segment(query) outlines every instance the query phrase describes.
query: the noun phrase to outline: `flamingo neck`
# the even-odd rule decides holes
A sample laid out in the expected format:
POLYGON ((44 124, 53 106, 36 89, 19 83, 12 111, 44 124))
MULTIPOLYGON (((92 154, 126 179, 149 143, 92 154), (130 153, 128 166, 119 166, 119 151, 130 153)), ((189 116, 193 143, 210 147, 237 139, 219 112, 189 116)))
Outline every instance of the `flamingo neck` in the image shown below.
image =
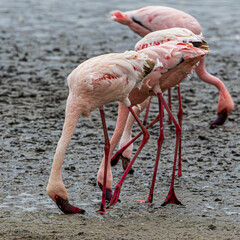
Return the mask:
POLYGON ((75 98, 74 100, 71 95, 69 95, 66 106, 65 117, 65 121, 64 121, 62 133, 57 145, 56 151, 54 157, 52 166, 51 177, 59 178, 61 175, 61 171, 63 163, 63 162, 67 148, 74 133, 79 117, 81 116, 83 111, 81 109, 75 102, 75 98))
POLYGON ((233 109, 234 108, 234 104, 232 98, 223 82, 218 78, 212 75, 206 71, 205 64, 205 55, 200 61, 198 66, 197 66, 195 70, 198 76, 201 80, 213 85, 218 89, 219 93, 219 98, 217 110, 217 114, 218 114, 223 111, 224 111, 229 115, 233 109))
POLYGON ((203 81, 215 86, 219 91, 220 92, 224 91, 226 88, 222 81, 218 78, 214 76, 207 72, 205 65, 205 56, 199 61, 199 65, 198 65, 195 70, 199 78, 203 81))

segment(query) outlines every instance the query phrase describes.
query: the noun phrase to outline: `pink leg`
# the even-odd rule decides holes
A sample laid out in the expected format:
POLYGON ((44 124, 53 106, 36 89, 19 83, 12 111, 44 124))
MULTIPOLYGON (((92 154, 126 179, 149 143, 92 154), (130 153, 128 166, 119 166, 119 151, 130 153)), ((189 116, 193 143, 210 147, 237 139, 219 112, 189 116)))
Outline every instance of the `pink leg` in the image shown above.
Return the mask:
MULTIPOLYGON (((110 158, 112 154, 122 135, 123 130, 126 123, 129 112, 128 108, 123 104, 124 103, 119 102, 118 115, 117 121, 113 135, 110 141, 110 145, 109 158, 110 158)), ((109 200, 110 202, 112 195, 112 178, 111 167, 109 163, 108 165, 108 170, 106 188, 106 200, 109 200)), ((104 154, 98 173, 97 178, 98 184, 102 191, 103 180, 104 178, 104 168, 105 160, 105 156, 104 154)))
POLYGON ((157 172, 158 165, 160 157, 161 147, 164 139, 163 124, 163 106, 161 101, 159 99, 159 115, 160 131, 158 139, 158 146, 156 158, 154 169, 153 177, 152 178, 152 182, 151 186, 150 191, 147 202, 152 203, 153 199, 153 196, 155 183, 157 172))
POLYGON ((104 110, 102 109, 100 109, 100 113, 103 127, 105 140, 105 144, 104 148, 105 156, 104 173, 104 176, 102 190, 102 200, 100 208, 97 212, 103 213, 107 213, 106 210, 105 202, 106 198, 106 187, 107 173, 107 169, 109 157, 109 154, 110 144, 107 130, 106 123, 104 114, 104 110))
POLYGON ((151 101, 151 97, 150 97, 146 110, 144 118, 143 125, 146 126, 147 124, 147 120, 150 108, 151 101))
MULTIPOLYGON (((180 84, 178 86, 178 93, 179 105, 178 118, 180 127, 182 128, 182 118, 183 114, 182 103, 181 99, 180 84)), ((176 176, 180 177, 182 176, 181 161, 181 136, 180 134, 179 150, 179 154, 178 169, 178 175, 176 176)))
POLYGON ((180 139, 181 129, 179 125, 173 115, 165 101, 162 95, 162 93, 157 93, 157 95, 159 99, 162 103, 166 109, 172 120, 176 128, 176 144, 175 149, 174 162, 172 174, 172 178, 170 187, 169 192, 162 206, 164 206, 169 203, 182 205, 180 201, 178 199, 175 194, 174 187, 174 183, 176 166, 177 156, 179 144, 180 139))
MULTIPOLYGON (((168 91, 168 105, 170 110, 172 111, 171 98, 171 88, 169 88, 168 91)), ((171 123, 171 118, 169 115, 168 122, 169 126, 171 123)))
POLYGON ((114 193, 110 202, 109 207, 116 204, 119 197, 122 184, 130 170, 137 157, 148 140, 150 135, 149 134, 146 129, 141 122, 133 110, 131 106, 128 106, 129 110, 133 115, 136 120, 141 128, 141 129, 143 133, 143 139, 140 146, 135 154, 132 159, 124 173, 118 184, 116 185, 114 193))
MULTIPOLYGON (((134 137, 123 147, 118 150, 112 157, 112 159, 113 159, 115 160, 111 162, 111 166, 115 166, 122 155, 123 152, 136 140, 141 136, 143 132, 142 131, 140 132, 134 137)), ((148 129, 152 127, 159 119, 159 114, 151 123, 146 126, 146 129, 148 129)))
MULTIPOLYGON (((119 149, 121 148, 131 140, 132 136, 132 128, 135 121, 135 119, 131 113, 129 113, 129 111, 127 107, 126 108, 128 117, 123 131, 121 139, 119 143, 119 149)), ((124 170, 125 171, 130 161, 133 145, 132 143, 124 152, 125 153, 121 154, 122 166, 124 170)), ((137 116, 146 108, 149 102, 149 99, 152 97, 148 97, 141 103, 136 106, 133 107, 133 109, 137 116)), ((118 158, 112 158, 111 161, 111 165, 114 165, 120 159, 118 158)), ((132 168, 129 173, 130 174, 134 173, 134 169, 132 168)))

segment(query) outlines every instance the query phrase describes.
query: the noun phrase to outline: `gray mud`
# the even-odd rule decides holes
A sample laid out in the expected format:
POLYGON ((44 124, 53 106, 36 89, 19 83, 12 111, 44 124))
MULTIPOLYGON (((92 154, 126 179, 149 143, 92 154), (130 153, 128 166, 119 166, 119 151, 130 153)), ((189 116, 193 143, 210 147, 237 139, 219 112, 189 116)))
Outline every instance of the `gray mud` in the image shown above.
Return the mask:
MULTIPOLYGON (((239 1, 182 1, 177 4, 169 0, 164 2, 165 5, 183 10, 195 16, 201 24, 211 51, 207 57, 207 70, 223 80, 234 100, 235 108, 224 126, 212 129, 208 126, 210 121, 215 118, 218 99, 218 94, 215 88, 200 81, 194 74, 181 85, 184 113, 182 139, 183 177, 177 179, 175 188, 178 198, 184 203, 183 207, 172 205, 161 207, 169 189, 173 159, 175 139, 174 126, 167 126, 167 116, 164 121, 165 135, 153 204, 144 204, 135 201, 139 199, 147 199, 151 181, 155 157, 158 126, 154 126, 150 131, 151 138, 134 165, 135 173, 127 177, 120 195, 121 203, 108 210, 108 214, 102 216, 97 213, 101 199, 101 193, 96 183, 96 176, 103 153, 104 140, 98 111, 93 112, 90 120, 81 118, 67 152, 63 168, 63 177, 70 200, 74 204, 86 210, 85 215, 63 215, 45 193, 55 148, 60 135, 64 117, 65 102, 68 92, 66 81, 67 76, 78 64, 91 57, 110 52, 119 52, 131 49, 139 38, 126 27, 107 20, 109 11, 116 9, 127 10, 149 5, 162 4, 158 1, 103 1, 43 0, 38 2, 29 0, 14 1, 10 0, 1 0, 0 5, 0 131, 0 239, 240 239, 240 223, 240 187, 239 180, 240 142, 239 131, 240 115, 239 111, 240 97, 239 75, 240 71, 240 36, 239 1)), ((106 105, 106 115, 109 132, 112 136, 117 116, 117 103, 106 105)), ((123 171, 120 164, 113 168, 114 186, 121 177, 123 171)), ((177 93, 176 88, 173 92, 174 116, 177 112, 177 93)), ((152 104, 150 119, 157 115, 157 104, 152 104)), ((135 132, 139 130, 136 125, 135 132)))

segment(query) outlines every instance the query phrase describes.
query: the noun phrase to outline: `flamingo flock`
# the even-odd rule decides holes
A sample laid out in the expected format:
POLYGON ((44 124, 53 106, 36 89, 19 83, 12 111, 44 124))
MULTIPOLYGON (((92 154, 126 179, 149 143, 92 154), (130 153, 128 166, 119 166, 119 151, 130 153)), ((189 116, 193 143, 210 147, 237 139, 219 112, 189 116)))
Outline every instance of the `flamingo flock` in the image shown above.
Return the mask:
MULTIPOLYGON (((62 166, 67 148, 74 133, 78 121, 81 116, 88 117, 93 110, 99 109, 104 135, 104 156, 97 175, 98 184, 102 191, 102 199, 98 212, 106 214, 106 200, 109 201, 109 207, 116 204, 120 195, 121 187, 128 173, 133 170, 132 166, 147 142, 150 136, 147 129, 159 121, 159 134, 157 151, 151 187, 147 202, 153 202, 154 187, 164 134, 163 129, 163 108, 165 108, 176 129, 176 140, 173 164, 172 179, 168 194, 163 204, 181 204, 174 191, 174 183, 177 159, 180 161, 181 147, 181 115, 178 123, 164 98, 163 93, 173 87, 178 85, 195 69, 199 77, 204 75, 208 82, 214 84, 209 79, 211 75, 206 72, 204 62, 205 55, 209 52, 208 46, 201 33, 201 28, 197 21, 192 21, 188 28, 181 26, 174 26, 171 22, 176 16, 182 24, 190 21, 191 16, 180 11, 172 9, 173 13, 167 9, 165 13, 165 18, 156 19, 155 7, 150 7, 145 10, 138 10, 124 13, 118 12, 113 13, 114 20, 127 25, 134 31, 144 37, 136 45, 134 50, 121 53, 109 53, 92 58, 82 63, 69 74, 68 80, 69 93, 66 104, 65 117, 62 133, 57 145, 47 188, 47 193, 63 213, 82 213, 86 211, 70 204, 61 174, 62 166), (115 101, 119 102, 118 117, 115 131, 111 139, 109 139, 104 112, 104 105, 115 101), (147 126, 141 122, 138 116, 148 105, 150 97, 154 95, 158 97, 159 112, 155 119, 147 126), (112 194, 112 184, 113 178, 110 165, 116 165, 120 157, 128 159, 123 164, 124 172, 115 189, 112 194), (141 143, 130 162, 132 143, 142 135, 141 143), (131 130, 134 120, 138 123, 141 130, 135 137, 131 138, 131 130), (119 142, 121 137, 120 150, 112 157, 115 148, 119 142), (145 21, 150 21, 150 25, 145 25, 145 21), (157 29, 158 20, 161 30, 157 29), (195 34, 196 29, 200 30, 195 34)), ((229 102, 229 95, 223 83, 219 89, 220 98, 217 112, 222 115, 216 120, 217 124, 223 117, 222 111, 225 114, 221 124, 226 120, 226 116, 232 111, 233 107, 229 102)), ((180 93, 179 89, 180 116, 182 111, 180 93)))

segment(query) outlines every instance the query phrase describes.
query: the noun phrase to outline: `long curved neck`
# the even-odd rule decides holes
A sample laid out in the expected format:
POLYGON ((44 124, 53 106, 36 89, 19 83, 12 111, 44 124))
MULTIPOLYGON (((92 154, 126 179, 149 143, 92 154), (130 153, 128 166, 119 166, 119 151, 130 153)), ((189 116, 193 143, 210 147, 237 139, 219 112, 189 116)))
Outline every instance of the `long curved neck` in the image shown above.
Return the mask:
POLYGON ((215 86, 219 91, 219 92, 223 91, 227 91, 227 90, 223 82, 218 78, 214 76, 207 72, 205 65, 205 55, 200 61, 198 67, 197 65, 195 70, 199 78, 203 81, 215 86))
POLYGON ((72 100, 71 97, 68 97, 65 114, 65 119, 61 136, 57 145, 56 151, 54 157, 52 166, 51 177, 57 177, 57 178, 61 177, 61 170, 66 150, 74 133, 78 120, 82 112, 76 105, 73 98, 72 100))
POLYGON ((219 93, 219 98, 217 110, 217 114, 218 114, 223 111, 226 111, 228 115, 230 114, 234 107, 234 103, 232 99, 232 98, 223 82, 218 78, 212 75, 206 71, 205 64, 205 55, 200 61, 198 66, 197 66, 195 70, 198 76, 201 80, 213 85, 218 89, 219 93))

